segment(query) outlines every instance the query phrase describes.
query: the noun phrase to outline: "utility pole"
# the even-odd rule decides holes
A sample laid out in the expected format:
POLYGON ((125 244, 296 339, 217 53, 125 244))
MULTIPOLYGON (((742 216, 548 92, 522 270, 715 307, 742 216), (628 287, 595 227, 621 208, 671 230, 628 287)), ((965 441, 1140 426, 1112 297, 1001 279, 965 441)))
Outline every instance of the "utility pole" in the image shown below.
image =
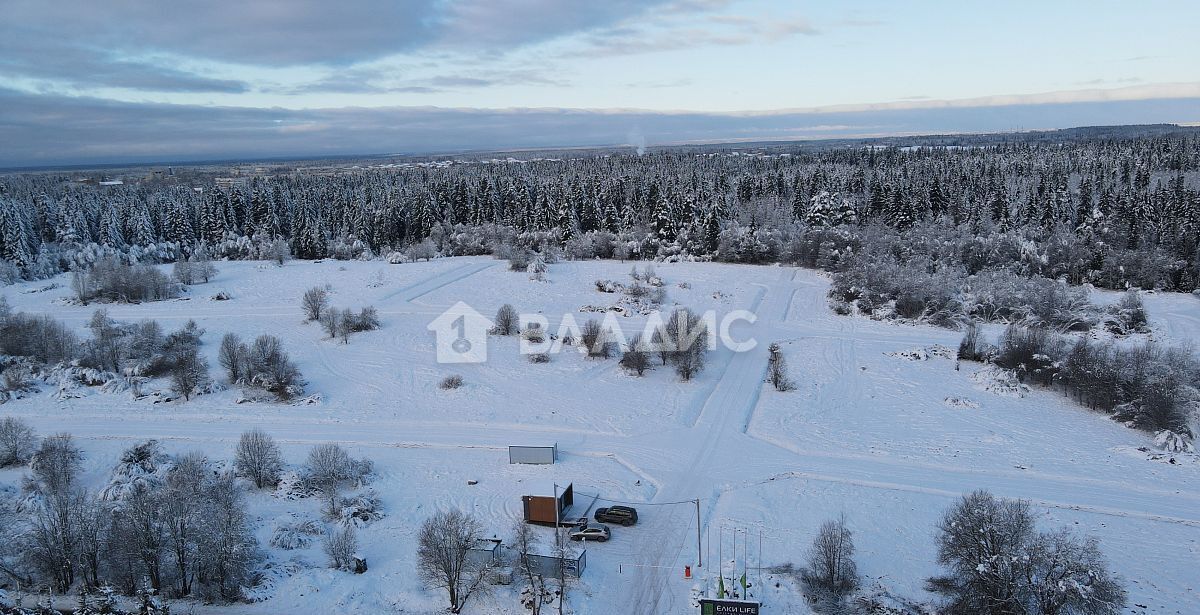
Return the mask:
POLYGON ((695 501, 696 509, 696 517, 697 527, 696 531, 697 545, 698 569, 703 567, 702 543, 701 536, 701 522, 700 501, 697 497, 695 501))

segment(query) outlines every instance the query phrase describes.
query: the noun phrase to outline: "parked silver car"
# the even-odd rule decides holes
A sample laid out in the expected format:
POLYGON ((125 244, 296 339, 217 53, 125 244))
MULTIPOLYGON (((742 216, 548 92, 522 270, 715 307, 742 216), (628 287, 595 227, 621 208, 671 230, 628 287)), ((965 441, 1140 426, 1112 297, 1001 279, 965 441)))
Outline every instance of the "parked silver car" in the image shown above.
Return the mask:
POLYGON ((588 523, 569 533, 569 538, 576 541, 593 540, 601 542, 605 542, 609 539, 611 535, 609 527, 603 524, 595 523, 588 523))

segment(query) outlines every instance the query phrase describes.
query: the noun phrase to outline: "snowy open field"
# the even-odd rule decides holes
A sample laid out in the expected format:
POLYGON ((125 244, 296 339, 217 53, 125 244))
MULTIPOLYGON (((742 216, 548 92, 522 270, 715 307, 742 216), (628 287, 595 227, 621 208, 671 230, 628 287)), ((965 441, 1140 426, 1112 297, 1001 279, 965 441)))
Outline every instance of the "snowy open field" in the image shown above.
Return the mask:
MULTIPOLYGON (((438 365, 429 322, 460 300, 490 316, 504 303, 549 317, 554 329, 564 313, 584 322, 583 306, 608 307, 621 296, 596 291, 596 278, 628 282, 632 262, 567 262, 551 265, 545 282, 533 281, 491 258, 455 258, 400 265, 371 262, 220 263, 217 278, 170 302, 106 306, 115 320, 157 319, 170 332, 191 317, 206 330, 203 349, 218 379, 217 347, 223 333, 278 335, 306 378, 312 403, 239 403, 236 388, 163 405, 85 388, 78 398, 58 400, 51 389, 0 406, 0 415, 24 416, 41 434, 74 433, 87 453, 86 480, 100 487, 122 448, 155 437, 172 453, 199 449, 214 459, 229 459, 240 432, 258 425, 281 441, 288 462, 298 467, 311 444, 333 440, 374 461, 379 477, 372 482, 387 515, 358 533, 371 569, 361 576, 327 570, 319 546, 290 552, 269 549, 275 562, 302 561, 267 602, 226 607, 181 606, 199 612, 436 612, 444 595, 423 591, 415 576, 415 533, 423 518, 449 505, 475 513, 489 530, 507 538, 529 484, 574 482, 577 506, 592 503, 584 493, 641 504, 639 526, 614 529, 611 543, 587 545, 587 570, 570 600, 573 613, 692 613, 683 565, 696 563, 695 507, 687 500, 701 499, 705 571, 712 571, 724 530, 727 560, 735 528, 749 537, 751 567, 762 531, 762 564, 799 563, 819 523, 843 513, 856 534, 860 573, 898 595, 924 600, 923 579, 935 573, 934 524, 961 493, 980 488, 1032 500, 1044 527, 1068 525, 1097 538, 1128 589, 1131 613, 1195 613, 1200 597, 1200 459, 1149 455, 1152 440, 1047 390, 1003 390, 973 362, 956 367, 953 352, 962 334, 930 327, 891 324, 834 315, 826 306, 827 280, 816 272, 791 268, 688 263, 654 265, 666 284, 667 302, 702 311, 752 310, 759 319, 734 328, 735 337, 760 343, 749 353, 716 350, 699 378, 681 384, 669 369, 657 367, 639 379, 624 372, 613 359, 598 362, 568 352, 536 365, 518 355, 516 338, 492 339, 486 364, 438 365), (306 288, 329 284, 336 308, 378 307, 383 327, 340 344, 303 319, 298 300, 306 288), (798 389, 780 394, 764 383, 767 342, 781 341, 798 389), (507 445, 556 443, 564 455, 558 465, 508 465, 507 445), (463 375, 465 386, 446 392, 437 383, 452 372, 463 375), (233 296, 228 302, 209 299, 220 290, 233 296)), ((94 307, 71 305, 68 279, 60 278, 0 288, 15 310, 47 313, 84 329, 94 307)), ((1200 341, 1200 299, 1159 293, 1145 297, 1157 340, 1200 341)), ((317 504, 258 493, 250 501, 264 546, 275 524, 293 514, 318 519, 317 504)), ((777 590, 771 582, 762 596, 770 613, 806 613, 804 602, 786 583, 777 590)), ((525 612, 506 589, 467 610, 480 613, 525 612)), ((644 316, 617 317, 625 332, 641 331, 644 316)), ((19 471, 0 471, 0 484, 19 483, 19 471)))

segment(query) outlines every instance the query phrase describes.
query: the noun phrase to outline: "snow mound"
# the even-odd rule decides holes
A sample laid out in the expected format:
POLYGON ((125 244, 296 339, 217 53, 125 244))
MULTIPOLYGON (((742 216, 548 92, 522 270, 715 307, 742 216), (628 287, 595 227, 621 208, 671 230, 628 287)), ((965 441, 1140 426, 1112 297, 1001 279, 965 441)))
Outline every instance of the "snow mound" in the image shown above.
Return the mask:
POLYGON ((284 562, 268 561, 260 571, 259 582, 252 587, 242 587, 243 598, 248 602, 252 603, 263 602, 273 597, 278 586, 287 579, 303 571, 312 567, 297 558, 284 562))
POLYGON ((1021 383, 1013 371, 1000 368, 993 365, 989 365, 973 373, 970 378, 977 389, 1005 397, 1013 397, 1018 398, 1023 397, 1029 391, 1028 386, 1021 383))
POLYGON ((947 407, 956 408, 978 409, 980 407, 978 403, 969 399, 955 396, 945 397, 943 402, 947 407))
POLYGON ((956 351, 948 347, 938 344, 922 348, 888 352, 883 353, 887 356, 904 359, 912 361, 925 361, 934 358, 953 359, 956 355, 956 351))
POLYGON ((314 519, 303 519, 296 521, 287 521, 279 524, 274 528, 269 544, 273 547, 285 550, 293 550, 303 548, 308 546, 325 533, 324 526, 314 519))
POLYGON ((1195 453, 1195 447, 1188 436, 1168 430, 1163 430, 1156 433, 1155 438, 1155 445, 1166 452, 1175 453, 1195 453))

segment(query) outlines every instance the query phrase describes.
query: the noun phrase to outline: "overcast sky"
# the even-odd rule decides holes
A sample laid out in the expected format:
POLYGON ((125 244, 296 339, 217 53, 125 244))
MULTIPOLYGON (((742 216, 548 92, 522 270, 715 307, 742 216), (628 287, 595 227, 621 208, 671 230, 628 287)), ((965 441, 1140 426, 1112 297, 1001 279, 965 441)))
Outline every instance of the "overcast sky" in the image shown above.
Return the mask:
POLYGON ((919 132, 1023 130, 1097 124, 1200 121, 1200 3, 1189 0, 1165 1, 820 2, 743 0, 239 0, 4 0, 0 32, 0 166, 274 156, 439 151, 458 149, 880 135, 919 132))

